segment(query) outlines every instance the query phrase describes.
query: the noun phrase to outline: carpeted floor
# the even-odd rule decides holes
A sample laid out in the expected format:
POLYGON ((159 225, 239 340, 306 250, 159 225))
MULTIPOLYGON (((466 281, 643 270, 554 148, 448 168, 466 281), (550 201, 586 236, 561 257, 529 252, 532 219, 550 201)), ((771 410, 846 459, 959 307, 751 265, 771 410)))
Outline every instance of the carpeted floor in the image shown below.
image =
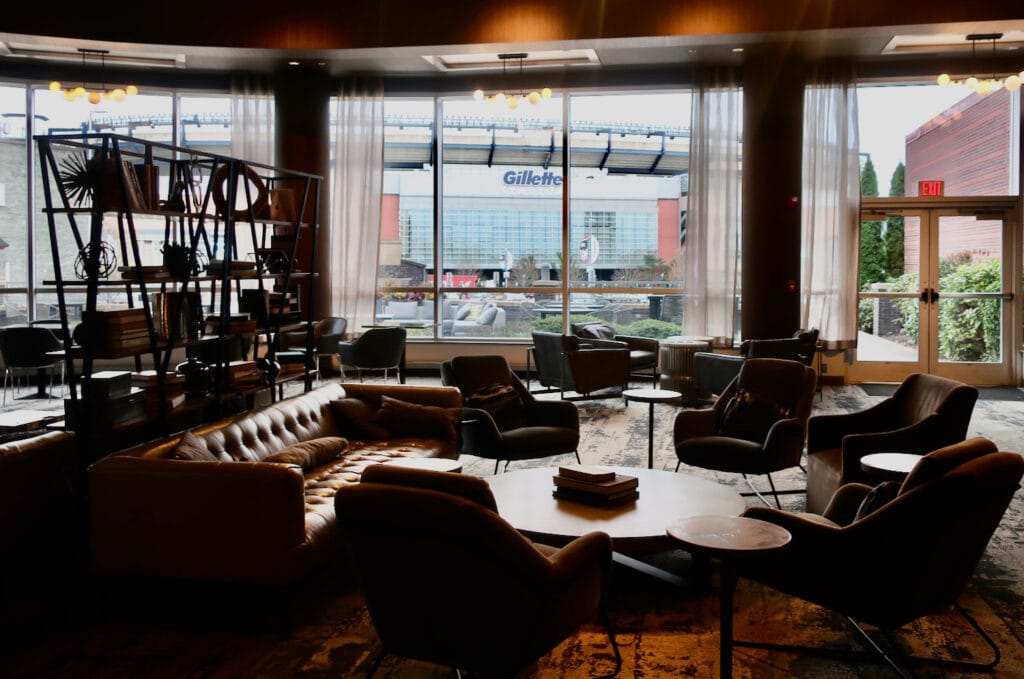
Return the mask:
MULTIPOLYGON (((0 676, 14 678, 225 677, 363 677, 378 649, 374 630, 343 561, 290 595, 288 616, 272 604, 268 592, 188 585, 103 582, 88 579, 58 596, 39 595, 37 603, 4 612, 0 637, 0 676), (290 635, 280 632, 285 619, 292 620, 290 635)), ((716 591, 696 598, 629 570, 615 569, 611 615, 625 660, 621 677, 718 677, 718 601, 716 591)), ((1019 492, 961 601, 1002 647, 1003 658, 993 677, 1024 676, 1024 499, 1019 492)), ((748 581, 740 581, 735 604, 736 638, 860 648, 840 617, 748 581)), ((605 399, 578 403, 582 424, 581 455, 585 464, 646 465, 648 405, 605 399)), ((738 649, 733 656, 736 677, 882 678, 895 675, 881 665, 838 661, 811 656, 738 649)), ((599 676, 612 668, 612 656, 602 629, 588 625, 520 675, 524 678, 549 679, 599 676)), ((940 616, 911 626, 903 639, 913 650, 962 656, 985 651, 956 616, 940 616)), ((1014 401, 980 400, 976 408, 969 435, 986 435, 1006 450, 1024 451, 1024 409, 1014 401)), ((856 387, 826 388, 814 412, 841 412, 863 408, 878 400, 856 387)), ((449 669, 390 657, 376 675, 392 679, 429 679, 454 676, 449 669)), ((676 466, 671 444, 672 406, 655 406, 656 468, 671 470, 676 466)), ((685 570, 689 558, 682 551, 670 551, 649 558, 667 569, 685 570)), ((465 472, 486 476, 494 469, 491 461, 463 457, 465 472)), ((802 487, 802 472, 795 470, 779 475, 780 488, 802 487)), ((685 471, 740 487, 741 478, 690 469, 685 471)), ((918 667, 918 678, 973 676, 918 667)), ((567 456, 514 464, 511 468, 571 462, 567 456)), ((802 495, 784 496, 788 509, 802 509, 802 495)), ((415 555, 410 555, 409 574, 416 577, 415 555)), ((444 633, 424 628, 424 634, 444 633)))

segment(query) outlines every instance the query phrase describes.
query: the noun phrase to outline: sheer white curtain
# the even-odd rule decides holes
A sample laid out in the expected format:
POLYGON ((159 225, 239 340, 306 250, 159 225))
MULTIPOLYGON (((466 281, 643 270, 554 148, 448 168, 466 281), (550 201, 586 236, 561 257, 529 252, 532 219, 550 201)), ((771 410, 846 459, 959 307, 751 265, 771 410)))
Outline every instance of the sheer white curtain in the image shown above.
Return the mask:
POLYGON ((326 240, 328 257, 323 272, 329 282, 331 314, 347 318, 349 328, 355 329, 373 321, 378 260, 383 172, 384 103, 381 86, 348 85, 344 87, 337 100, 335 158, 329 229, 326 240))
POLYGON ((857 328, 858 246, 860 193, 858 115, 856 85, 852 69, 839 73, 813 77, 808 80, 804 95, 802 221, 801 321, 802 327, 818 327, 823 345, 833 350, 855 346, 857 328))
POLYGON ((742 90, 730 71, 715 71, 700 78, 693 95, 690 144, 689 195, 684 263, 685 302, 682 326, 682 334, 713 336, 716 344, 730 345, 734 338, 741 212, 740 173, 740 140, 742 117, 742 90))
POLYGON ((240 78, 232 81, 230 98, 231 106, 231 157, 273 166, 275 158, 275 111, 273 91, 267 82, 260 78, 240 78))

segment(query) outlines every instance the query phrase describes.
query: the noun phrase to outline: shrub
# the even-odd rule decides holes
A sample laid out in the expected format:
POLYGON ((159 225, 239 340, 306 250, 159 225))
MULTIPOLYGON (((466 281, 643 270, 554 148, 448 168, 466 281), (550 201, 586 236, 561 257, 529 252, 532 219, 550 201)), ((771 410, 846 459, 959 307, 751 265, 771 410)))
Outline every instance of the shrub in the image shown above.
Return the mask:
POLYGON ((656 339, 663 339, 670 336, 680 335, 682 331, 678 324, 654 319, 642 319, 617 328, 617 334, 644 337, 656 339))
MULTIPOLYGON (((533 331, 562 333, 562 315, 557 315, 535 320, 531 323, 533 331)), ((588 315, 570 315, 570 328, 573 323, 604 322, 602 319, 588 315)))

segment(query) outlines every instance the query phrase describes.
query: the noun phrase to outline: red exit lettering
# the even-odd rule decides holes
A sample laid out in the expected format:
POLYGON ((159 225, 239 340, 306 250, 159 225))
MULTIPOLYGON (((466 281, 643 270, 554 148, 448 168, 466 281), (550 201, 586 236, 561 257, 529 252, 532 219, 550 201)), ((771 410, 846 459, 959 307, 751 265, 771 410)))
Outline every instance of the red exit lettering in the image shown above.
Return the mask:
POLYGON ((924 196, 935 197, 944 195, 944 182, 940 180, 928 180, 926 181, 919 181, 918 185, 918 196, 924 196))

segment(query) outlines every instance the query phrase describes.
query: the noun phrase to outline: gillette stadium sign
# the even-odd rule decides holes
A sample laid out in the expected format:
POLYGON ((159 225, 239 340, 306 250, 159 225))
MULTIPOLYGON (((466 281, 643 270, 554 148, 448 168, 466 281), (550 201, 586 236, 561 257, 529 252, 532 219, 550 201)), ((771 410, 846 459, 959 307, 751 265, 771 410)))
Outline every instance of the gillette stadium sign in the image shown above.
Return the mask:
POLYGON ((563 177, 550 171, 538 172, 531 170, 508 170, 502 176, 503 183, 507 186, 561 186, 563 181, 563 177))

